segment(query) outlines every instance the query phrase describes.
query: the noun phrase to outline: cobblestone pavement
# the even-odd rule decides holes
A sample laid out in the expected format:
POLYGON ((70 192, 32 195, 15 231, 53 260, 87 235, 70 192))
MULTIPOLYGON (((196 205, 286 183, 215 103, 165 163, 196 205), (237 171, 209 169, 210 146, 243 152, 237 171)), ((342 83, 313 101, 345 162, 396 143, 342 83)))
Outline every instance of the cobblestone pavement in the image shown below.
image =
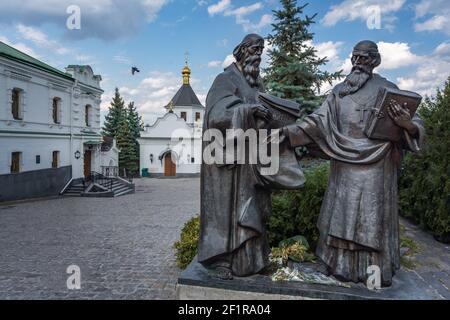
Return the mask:
POLYGON ((179 232, 186 221, 199 212, 199 179, 136 179, 136 194, 112 199, 63 198, 0 206, 0 299, 174 299, 176 280, 180 271, 176 266, 172 245, 179 237, 179 232), (68 290, 66 283, 69 276, 66 272, 69 265, 78 265, 81 271, 81 290, 68 290))

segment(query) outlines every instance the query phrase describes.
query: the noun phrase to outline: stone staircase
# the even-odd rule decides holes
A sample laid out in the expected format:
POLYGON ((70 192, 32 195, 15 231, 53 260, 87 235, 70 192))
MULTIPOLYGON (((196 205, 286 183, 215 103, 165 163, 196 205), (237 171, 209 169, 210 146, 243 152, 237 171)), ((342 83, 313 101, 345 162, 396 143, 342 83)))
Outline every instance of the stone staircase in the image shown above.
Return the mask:
POLYGON ((112 190, 114 193, 114 197, 117 197, 125 195, 134 193, 135 190, 134 189, 133 185, 128 185, 124 182, 121 181, 117 178, 115 178, 112 183, 112 190))
POLYGON ((72 184, 61 194, 65 196, 76 197, 81 197, 85 189, 83 185, 84 184, 72 184))
MULTIPOLYGON (((100 185, 110 191, 110 197, 117 197, 126 195, 131 194, 135 192, 135 188, 133 184, 122 179, 118 177, 105 177, 97 173, 93 173, 92 178, 90 182, 83 183, 78 181, 77 183, 71 182, 60 194, 64 196, 75 197, 80 197, 86 195, 86 191, 87 191, 93 182, 100 185)), ((89 196, 95 196, 95 193, 89 193, 89 196)))

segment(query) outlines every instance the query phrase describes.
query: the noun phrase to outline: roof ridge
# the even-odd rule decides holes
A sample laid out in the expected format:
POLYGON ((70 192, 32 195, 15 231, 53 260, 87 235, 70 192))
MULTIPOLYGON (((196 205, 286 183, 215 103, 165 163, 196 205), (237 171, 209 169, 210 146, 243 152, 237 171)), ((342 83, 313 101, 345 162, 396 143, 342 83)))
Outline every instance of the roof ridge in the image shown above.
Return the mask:
POLYGON ((3 54, 9 57, 23 61, 36 66, 36 67, 40 67, 65 76, 70 78, 73 79, 73 77, 69 74, 58 69, 59 68, 54 67, 49 64, 26 53, 0 40, 0 44, 4 45, 15 53, 22 56, 23 57, 16 57, 12 55, 7 52, 2 52, 0 49, 0 54, 3 54))

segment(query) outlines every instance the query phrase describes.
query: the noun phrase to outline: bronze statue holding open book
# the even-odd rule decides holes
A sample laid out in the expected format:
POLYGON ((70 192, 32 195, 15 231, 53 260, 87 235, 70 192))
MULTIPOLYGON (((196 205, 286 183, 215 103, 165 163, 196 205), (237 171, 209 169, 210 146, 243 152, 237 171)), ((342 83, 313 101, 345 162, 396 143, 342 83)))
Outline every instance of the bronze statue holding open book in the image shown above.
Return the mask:
POLYGON ((264 42, 260 36, 250 35, 235 49, 236 63, 219 75, 209 93, 206 105, 205 129, 216 127, 222 129, 231 127, 248 128, 252 126, 269 130, 281 128, 281 135, 274 133, 265 140, 270 143, 279 142, 281 159, 288 161, 280 161, 281 183, 276 183, 276 178, 265 177, 262 189, 256 168, 240 165, 224 170, 216 166, 203 166, 202 177, 202 204, 199 261, 216 272, 222 279, 230 279, 234 275, 249 275, 262 271, 267 264, 268 249, 264 224, 270 211, 270 189, 277 185, 281 188, 300 187, 304 179, 303 175, 292 167, 299 165, 294 158, 294 149, 301 146, 314 150, 314 154, 330 160, 331 172, 317 225, 320 233, 316 255, 326 266, 329 273, 342 281, 365 282, 368 276, 368 268, 374 266, 380 267, 382 286, 389 286, 400 265, 397 186, 398 174, 404 150, 418 152, 423 147, 424 129, 416 111, 422 97, 414 93, 399 90, 396 85, 372 71, 381 64, 381 57, 376 44, 371 41, 362 41, 355 46, 352 57, 353 69, 343 82, 336 86, 319 109, 301 121, 297 120, 300 108, 294 103, 265 94, 259 74, 260 56, 264 42), (254 219, 251 224, 241 219, 244 211, 254 219), (294 179, 300 179, 296 185, 294 179))

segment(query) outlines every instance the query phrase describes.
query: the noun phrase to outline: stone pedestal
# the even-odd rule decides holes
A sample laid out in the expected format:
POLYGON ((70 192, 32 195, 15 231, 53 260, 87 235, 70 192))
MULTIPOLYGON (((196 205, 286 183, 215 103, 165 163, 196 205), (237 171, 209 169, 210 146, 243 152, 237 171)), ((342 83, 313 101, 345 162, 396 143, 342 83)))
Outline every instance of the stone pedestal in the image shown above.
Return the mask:
POLYGON ((413 272, 401 270, 395 275, 392 287, 374 291, 368 290, 363 284, 351 284, 350 288, 332 285, 315 284, 292 281, 272 281, 270 277, 265 275, 256 275, 244 278, 236 278, 230 281, 213 278, 207 269, 194 260, 179 277, 177 287, 177 298, 181 300, 304 300, 319 299, 342 300, 370 300, 374 299, 391 300, 429 300, 442 298, 439 294, 413 272))

